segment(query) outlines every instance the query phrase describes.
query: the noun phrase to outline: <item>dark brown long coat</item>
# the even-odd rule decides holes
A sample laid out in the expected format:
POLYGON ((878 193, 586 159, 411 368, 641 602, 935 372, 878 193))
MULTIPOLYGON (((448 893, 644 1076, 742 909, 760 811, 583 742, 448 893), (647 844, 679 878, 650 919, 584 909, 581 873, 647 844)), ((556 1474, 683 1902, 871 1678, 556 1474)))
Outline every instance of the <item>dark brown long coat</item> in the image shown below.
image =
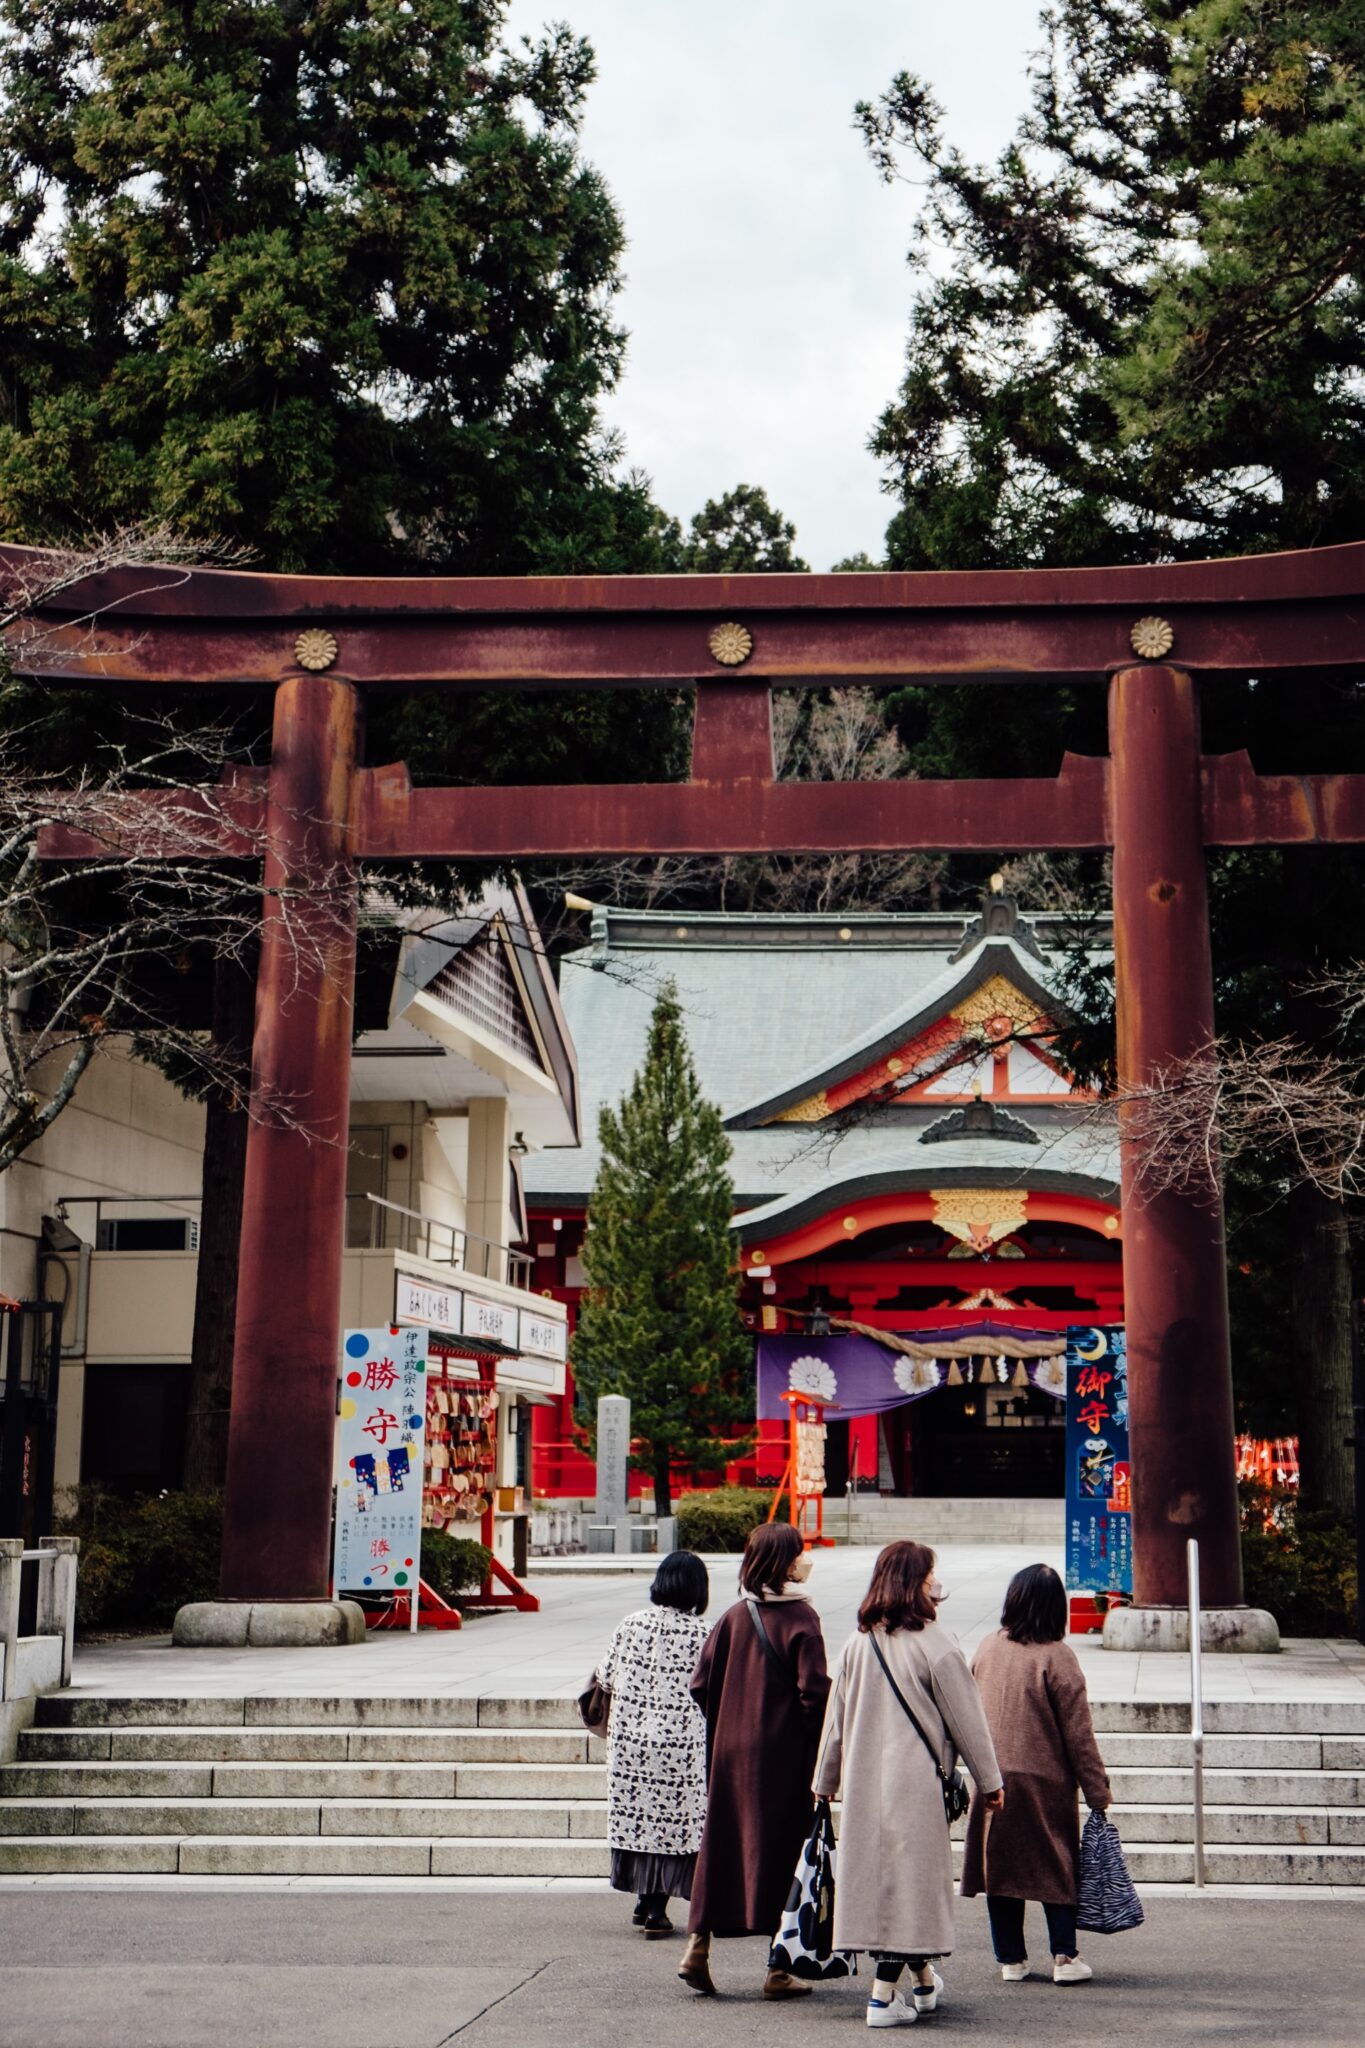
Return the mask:
POLYGON ((786 1597, 763 1603, 762 1616, 778 1662, 767 1657, 743 1599, 723 1614, 708 1638, 693 1676, 691 1692, 706 1718, 708 1749, 707 1811, 691 1896, 689 1927, 718 1937, 776 1933, 813 1813, 811 1781, 830 1681, 818 1614, 804 1599, 786 1597))
POLYGON ((1004 1811, 989 1815, 976 1795, 969 1813, 961 1886, 963 1897, 988 1894, 1054 1904, 1075 1904, 1079 1848, 1078 1785, 1091 1807, 1106 1808, 1111 1797, 1108 1778, 1096 1743, 1083 1674, 1074 1652, 1063 1642, 1035 1645, 1015 1644, 1001 1631, 983 1641, 972 1663, 1005 1785, 1004 1811))

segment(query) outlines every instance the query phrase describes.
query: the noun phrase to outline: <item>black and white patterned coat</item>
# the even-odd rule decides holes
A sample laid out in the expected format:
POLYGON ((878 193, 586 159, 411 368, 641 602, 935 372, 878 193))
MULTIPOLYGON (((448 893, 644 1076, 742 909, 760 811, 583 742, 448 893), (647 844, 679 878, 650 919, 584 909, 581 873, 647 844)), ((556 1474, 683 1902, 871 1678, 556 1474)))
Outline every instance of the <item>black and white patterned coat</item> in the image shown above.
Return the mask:
POLYGON ((598 1674, 612 1696, 609 1736, 608 1797, 608 1843, 611 1848, 648 1854, 686 1855, 699 1849, 706 1806, 705 1720, 689 1693, 689 1684, 708 1630, 704 1620, 669 1607, 651 1606, 627 1615, 616 1629, 598 1674))

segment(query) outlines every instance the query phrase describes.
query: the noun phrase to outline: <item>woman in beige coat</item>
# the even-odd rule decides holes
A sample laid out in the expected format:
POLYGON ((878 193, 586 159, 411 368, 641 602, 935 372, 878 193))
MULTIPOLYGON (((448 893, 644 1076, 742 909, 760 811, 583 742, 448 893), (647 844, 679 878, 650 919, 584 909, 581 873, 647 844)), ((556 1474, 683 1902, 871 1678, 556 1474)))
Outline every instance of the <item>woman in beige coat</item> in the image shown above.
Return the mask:
POLYGON ((817 1796, 843 1796, 833 1934, 834 1947, 871 1952, 876 1966, 866 2023, 874 2027, 908 2024, 937 2006, 943 1984, 931 1964, 951 1952, 954 1937, 952 1860, 939 1771, 951 1772, 960 1753, 987 1807, 1000 1807, 1002 1782, 976 1685, 955 1638, 938 1625, 930 1586, 936 1561, 931 1549, 903 1540, 880 1552, 856 1630, 843 1649, 834 1677, 814 1780, 817 1796), (896 1989, 907 1963, 913 1972, 909 2002, 896 1989))
POLYGON ((985 1892, 996 1956, 1005 1982, 1018 1982, 1030 1975, 1024 1933, 1025 1901, 1036 1900, 1044 1906, 1056 1984, 1088 1981, 1093 1972, 1077 1953, 1076 1909, 1079 1853, 1077 1785, 1092 1809, 1103 1811, 1110 1803, 1110 1786, 1095 1738, 1084 1679, 1076 1656, 1063 1639, 1067 1618, 1065 1588, 1053 1569, 1040 1563, 1015 1574, 1005 1597, 1001 1631, 983 1641, 972 1664, 1005 1777, 1007 1804, 1003 1814, 988 1812, 986 1802, 975 1800, 969 1817, 961 1888, 964 1898, 985 1892))

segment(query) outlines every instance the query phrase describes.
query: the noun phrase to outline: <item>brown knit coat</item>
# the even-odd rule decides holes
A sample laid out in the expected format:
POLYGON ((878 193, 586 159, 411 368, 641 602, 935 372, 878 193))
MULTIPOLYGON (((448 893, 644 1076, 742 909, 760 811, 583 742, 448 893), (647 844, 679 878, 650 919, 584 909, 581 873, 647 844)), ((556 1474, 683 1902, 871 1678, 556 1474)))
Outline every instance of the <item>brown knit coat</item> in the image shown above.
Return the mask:
POLYGON ((1083 1674, 1074 1652, 1063 1642, 1027 1646, 1010 1641, 1001 1631, 984 1640, 972 1663, 1006 1787, 1003 1811, 988 1814, 978 1794, 969 1812, 961 1885, 964 1898, 982 1893, 1054 1904, 1076 1903, 1079 1844, 1077 1786, 1090 1806, 1103 1809, 1110 1801, 1109 1781, 1096 1743, 1083 1674))
POLYGON ((804 1597, 763 1602, 762 1614, 777 1661, 768 1659, 742 1599, 723 1614, 705 1642, 690 1689, 706 1720, 708 1749, 707 1810, 691 1895, 689 1928, 722 1937, 777 1932, 813 1812, 811 1780, 829 1682, 819 1617, 804 1597))

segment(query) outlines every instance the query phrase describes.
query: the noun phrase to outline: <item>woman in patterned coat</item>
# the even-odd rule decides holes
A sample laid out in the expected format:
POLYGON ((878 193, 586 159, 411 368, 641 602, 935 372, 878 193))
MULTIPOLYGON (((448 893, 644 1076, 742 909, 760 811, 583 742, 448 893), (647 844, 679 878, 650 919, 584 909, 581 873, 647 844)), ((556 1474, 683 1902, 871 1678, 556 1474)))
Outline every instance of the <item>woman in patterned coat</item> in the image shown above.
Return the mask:
POLYGON ((608 1840, 612 1853, 612 1887, 636 1894, 634 1921, 650 1939, 666 1936, 673 1930, 665 1909, 669 1897, 689 1899, 706 1807, 706 1724, 688 1689, 708 1632, 702 1617, 709 1600, 707 1569, 694 1554, 677 1550, 662 1561, 651 1586, 651 1605, 627 1615, 616 1629, 597 1676, 611 1696, 608 1774, 608 1840))

